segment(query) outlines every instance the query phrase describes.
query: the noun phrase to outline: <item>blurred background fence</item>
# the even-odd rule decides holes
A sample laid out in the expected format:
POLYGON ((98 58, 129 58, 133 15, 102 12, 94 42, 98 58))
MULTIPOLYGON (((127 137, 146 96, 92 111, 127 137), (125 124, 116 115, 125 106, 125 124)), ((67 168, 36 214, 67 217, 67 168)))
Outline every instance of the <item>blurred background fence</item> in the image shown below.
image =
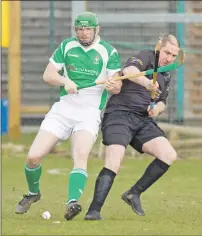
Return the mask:
MULTIPOLYGON (((177 124, 181 126, 163 126, 169 133, 169 137, 173 137, 179 141, 183 140, 184 144, 178 143, 177 145, 184 148, 186 154, 189 151, 184 147, 195 148, 197 144, 199 156, 202 151, 200 146, 202 136, 199 131, 202 127, 202 1, 95 1, 39 1, 21 1, 21 8, 21 108, 22 106, 21 121, 22 127, 27 126, 33 126, 38 127, 41 121, 44 117, 45 112, 53 103, 59 99, 58 88, 54 88, 45 84, 42 80, 42 76, 45 68, 52 53, 65 37, 71 37, 74 33, 72 30, 72 23, 76 14, 85 10, 96 12, 100 20, 101 30, 100 34, 102 38, 115 46, 119 52, 123 66, 127 58, 135 54, 138 50, 145 49, 153 49, 161 33, 169 33, 177 36, 186 53, 186 59, 184 65, 177 72, 173 73, 173 77, 166 112, 159 117, 158 121, 168 125, 177 124), (184 141, 190 139, 189 145, 184 141), (185 128, 190 125, 193 128, 185 128)), ((2 47, 2 97, 8 98, 8 49, 2 47)))

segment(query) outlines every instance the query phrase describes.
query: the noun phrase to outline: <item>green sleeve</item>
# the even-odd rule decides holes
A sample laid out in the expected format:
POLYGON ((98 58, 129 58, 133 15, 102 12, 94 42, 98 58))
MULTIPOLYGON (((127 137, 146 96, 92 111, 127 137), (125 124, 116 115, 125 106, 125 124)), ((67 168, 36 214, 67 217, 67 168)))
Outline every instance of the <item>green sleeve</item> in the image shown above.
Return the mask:
POLYGON ((64 67, 65 63, 64 54, 64 40, 60 45, 55 51, 50 58, 49 61, 52 62, 57 69, 60 70, 64 67))

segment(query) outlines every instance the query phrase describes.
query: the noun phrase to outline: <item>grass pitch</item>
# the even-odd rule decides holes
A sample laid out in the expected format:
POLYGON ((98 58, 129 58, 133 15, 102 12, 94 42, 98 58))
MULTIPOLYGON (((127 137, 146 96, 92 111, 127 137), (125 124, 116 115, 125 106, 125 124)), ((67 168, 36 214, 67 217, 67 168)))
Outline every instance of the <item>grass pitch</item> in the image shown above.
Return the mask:
MULTIPOLYGON (((2 235, 198 235, 202 234, 202 189, 201 185, 202 169, 202 159, 181 160, 176 162, 162 178, 147 191, 142 196, 142 202, 146 213, 146 217, 141 217, 132 212, 131 208, 122 201, 120 197, 122 193, 126 190, 138 179, 152 159, 145 158, 139 159, 125 159, 125 160, 102 210, 103 221, 94 222, 84 221, 83 218, 91 201, 96 177, 103 165, 103 160, 94 159, 90 159, 88 167, 89 176, 86 188, 80 202, 84 208, 81 214, 71 221, 65 221, 64 218, 65 203, 67 195, 67 186, 68 174, 72 167, 72 163, 71 159, 64 156, 56 155, 49 155, 44 159, 41 183, 42 200, 32 205, 29 212, 23 215, 15 215, 15 207, 18 202, 27 191, 23 167, 26 156, 26 152, 2 151, 2 235), (46 220, 42 219, 41 214, 48 209, 52 216, 50 220, 46 220)), ((27 135, 17 142, 28 146, 34 136, 27 135)), ((7 143, 7 138, 3 138, 3 143, 7 143)))

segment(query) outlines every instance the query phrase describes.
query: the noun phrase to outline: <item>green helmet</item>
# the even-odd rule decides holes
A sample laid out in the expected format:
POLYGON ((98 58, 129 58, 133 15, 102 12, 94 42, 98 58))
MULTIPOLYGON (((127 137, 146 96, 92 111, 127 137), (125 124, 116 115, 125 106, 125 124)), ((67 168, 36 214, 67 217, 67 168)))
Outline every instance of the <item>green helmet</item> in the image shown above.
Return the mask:
POLYGON ((99 25, 98 20, 97 15, 91 12, 83 12, 79 14, 78 14, 75 20, 74 26, 77 27, 95 27, 99 25))

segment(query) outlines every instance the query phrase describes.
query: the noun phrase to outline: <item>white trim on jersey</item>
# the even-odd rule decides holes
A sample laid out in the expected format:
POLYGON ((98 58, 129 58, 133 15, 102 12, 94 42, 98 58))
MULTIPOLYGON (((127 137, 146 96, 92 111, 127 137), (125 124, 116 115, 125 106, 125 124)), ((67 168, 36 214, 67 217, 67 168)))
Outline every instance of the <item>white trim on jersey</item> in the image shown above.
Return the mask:
POLYGON ((65 47, 64 54, 64 59, 66 55, 68 51, 68 50, 76 47, 80 47, 80 44, 76 41, 70 41, 72 42, 68 42, 65 47))
POLYGON ((94 49, 99 52, 103 60, 103 65, 102 70, 100 74, 96 80, 96 81, 99 80, 104 80, 102 79, 106 78, 106 72, 107 74, 106 66, 107 68, 108 59, 109 59, 107 50, 104 46, 100 44, 95 44, 97 45, 94 45, 93 49, 94 49))
POLYGON ((120 72, 121 70, 121 68, 117 69, 113 69, 115 70, 107 69, 107 76, 109 77, 113 76, 113 74, 117 73, 115 72, 120 72))
POLYGON ((49 61, 59 70, 60 70, 64 67, 64 63, 57 63, 53 60, 52 56, 50 59, 49 57, 49 61))
POLYGON ((115 53, 118 51, 115 49, 113 49, 110 55, 110 57, 115 53))

